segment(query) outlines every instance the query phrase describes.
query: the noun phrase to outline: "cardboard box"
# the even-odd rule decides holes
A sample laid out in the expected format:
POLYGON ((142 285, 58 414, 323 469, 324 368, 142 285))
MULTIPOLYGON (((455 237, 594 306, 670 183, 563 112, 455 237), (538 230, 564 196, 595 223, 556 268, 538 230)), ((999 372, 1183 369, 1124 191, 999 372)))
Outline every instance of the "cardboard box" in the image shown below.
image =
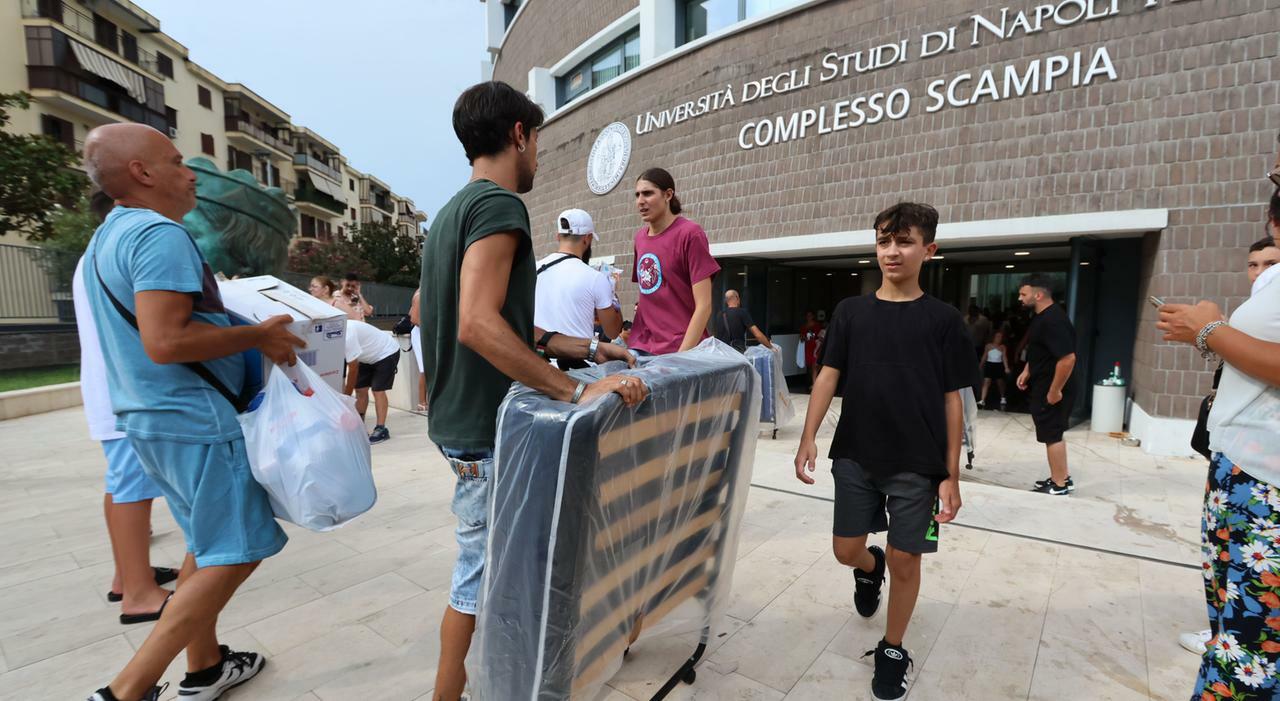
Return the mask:
MULTIPOLYGON (((273 276, 265 275, 241 279, 219 281, 219 289, 226 309, 237 323, 255 324, 279 314, 290 314, 295 321, 288 327, 291 332, 304 340, 307 347, 298 350, 297 356, 338 392, 342 392, 345 348, 346 315, 340 310, 273 276)), ((273 364, 263 357, 262 382, 268 375, 273 364)))

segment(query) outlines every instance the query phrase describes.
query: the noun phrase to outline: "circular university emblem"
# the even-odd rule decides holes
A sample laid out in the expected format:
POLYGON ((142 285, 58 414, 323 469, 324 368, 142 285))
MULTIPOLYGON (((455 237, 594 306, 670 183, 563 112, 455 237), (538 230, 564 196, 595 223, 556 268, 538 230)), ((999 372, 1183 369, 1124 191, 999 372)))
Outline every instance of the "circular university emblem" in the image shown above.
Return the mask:
POLYGON ((621 180, 629 163, 631 148, 631 135, 626 125, 621 122, 614 122, 602 129, 594 142, 589 155, 587 167, 587 185, 594 194, 603 195, 611 191, 621 180))
POLYGON ((641 293, 647 295, 657 292, 662 287, 663 277, 660 260, 654 253, 647 253, 639 259, 637 266, 637 276, 641 293))

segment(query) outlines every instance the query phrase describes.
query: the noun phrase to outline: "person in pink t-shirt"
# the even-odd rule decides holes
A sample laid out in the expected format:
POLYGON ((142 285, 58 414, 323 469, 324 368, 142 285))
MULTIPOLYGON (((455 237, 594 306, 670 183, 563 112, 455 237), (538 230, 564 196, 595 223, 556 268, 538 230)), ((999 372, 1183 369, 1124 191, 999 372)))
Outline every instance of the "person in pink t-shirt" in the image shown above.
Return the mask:
POLYGON ((699 225, 680 215, 681 207, 672 176, 662 168, 652 168, 645 171, 636 182, 636 204, 645 225, 635 233, 632 279, 639 284, 640 293, 629 346, 633 350, 654 354, 666 354, 685 351, 695 346, 708 336, 706 329, 712 309, 712 279, 721 268, 710 253, 707 236, 699 225))

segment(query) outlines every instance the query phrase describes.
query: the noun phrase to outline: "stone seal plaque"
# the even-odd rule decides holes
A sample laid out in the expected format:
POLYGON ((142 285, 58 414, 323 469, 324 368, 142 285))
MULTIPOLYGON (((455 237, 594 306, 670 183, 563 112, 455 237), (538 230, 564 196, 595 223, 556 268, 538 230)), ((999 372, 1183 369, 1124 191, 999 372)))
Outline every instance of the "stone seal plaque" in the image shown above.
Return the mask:
POLYGON ((603 128, 597 137, 590 151, 587 167, 587 185, 594 194, 603 195, 615 188, 622 178, 628 165, 631 151, 631 135, 626 125, 621 122, 614 122, 603 128))

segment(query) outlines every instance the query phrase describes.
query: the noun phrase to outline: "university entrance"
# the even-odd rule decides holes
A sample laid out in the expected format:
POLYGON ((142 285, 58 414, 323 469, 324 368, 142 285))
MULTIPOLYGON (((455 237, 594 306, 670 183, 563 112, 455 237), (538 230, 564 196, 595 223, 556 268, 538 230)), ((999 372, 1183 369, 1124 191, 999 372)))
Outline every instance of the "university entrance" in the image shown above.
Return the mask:
MULTIPOLYGON (((1078 330, 1076 380, 1081 391, 1075 413, 1081 418, 1089 411, 1092 385, 1110 372, 1117 361, 1125 378, 1129 378, 1139 309, 1138 293, 1142 239, 1074 237, 1067 240, 943 249, 921 272, 924 290, 965 313, 974 305, 989 319, 993 330, 1003 330, 1013 372, 1006 383, 1010 410, 1024 410, 1025 400, 1012 382, 1024 364, 1020 352, 1030 317, 1018 301, 1018 289, 1023 277, 1040 273, 1053 283, 1055 300, 1064 305, 1078 330)), ((809 311, 825 324, 841 299, 871 292, 878 288, 882 278, 872 252, 863 255, 770 257, 766 255, 720 257, 722 272, 716 279, 715 303, 721 306, 725 289, 738 289, 746 307, 765 333, 782 347, 786 373, 794 375, 793 390, 807 391, 807 377, 795 362, 800 330, 809 311)), ((994 387, 987 399, 999 402, 994 387)))

